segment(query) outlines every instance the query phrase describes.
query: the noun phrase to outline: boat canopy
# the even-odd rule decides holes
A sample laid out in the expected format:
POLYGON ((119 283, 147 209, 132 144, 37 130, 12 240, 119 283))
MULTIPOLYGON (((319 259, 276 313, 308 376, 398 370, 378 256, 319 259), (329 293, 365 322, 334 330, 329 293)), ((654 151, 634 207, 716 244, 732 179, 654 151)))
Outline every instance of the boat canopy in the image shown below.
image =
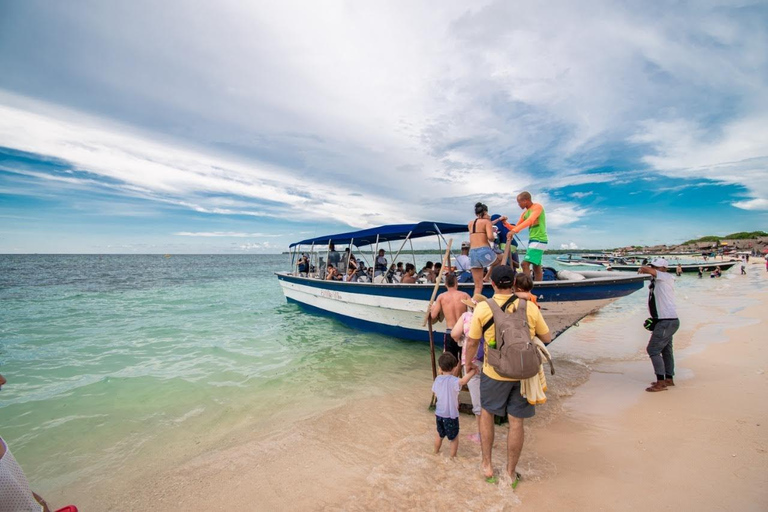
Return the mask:
POLYGON ((383 242, 417 238, 442 234, 468 232, 468 226, 464 224, 455 224, 424 221, 416 224, 402 224, 386 225, 357 231, 317 237, 293 243, 289 246, 292 248, 298 245, 325 245, 331 243, 345 245, 352 244, 357 247, 365 246, 377 243, 377 237, 379 242, 383 242))

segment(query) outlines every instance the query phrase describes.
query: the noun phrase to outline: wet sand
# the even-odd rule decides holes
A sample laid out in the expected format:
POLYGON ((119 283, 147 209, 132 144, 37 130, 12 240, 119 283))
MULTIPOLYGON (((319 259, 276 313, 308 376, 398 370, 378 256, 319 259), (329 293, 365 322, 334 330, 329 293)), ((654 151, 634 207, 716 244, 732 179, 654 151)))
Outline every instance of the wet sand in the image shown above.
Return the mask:
MULTIPOLYGON (((70 488, 52 502, 74 501, 84 510, 401 510, 405 509, 530 510, 768 510, 768 356, 764 349, 764 333, 768 324, 768 303, 763 286, 751 296, 742 297, 749 306, 742 309, 718 303, 716 297, 681 307, 705 308, 705 315, 691 320, 676 337, 678 368, 677 387, 663 393, 647 393, 643 390, 652 379, 651 363, 636 350, 633 356, 586 364, 556 358, 557 375, 550 379, 549 401, 526 426, 526 443, 518 469, 526 478, 514 493, 503 479, 499 485, 485 484, 479 472, 480 449, 465 437, 477 431, 473 416, 462 415, 459 455, 456 460, 431 453, 435 417, 427 409, 431 379, 428 371, 405 371, 392 377, 391 384, 360 400, 293 421, 275 420, 268 429, 238 431, 219 448, 186 458, 170 470, 126 468, 125 472, 111 477, 107 486, 70 488)), ((501 475, 505 462, 505 427, 497 427, 494 468, 501 475)), ((616 333, 627 331, 627 325, 616 325, 616 333)), ((762 274, 751 279, 768 280, 762 274)), ((736 284, 733 279, 718 286, 736 284)))

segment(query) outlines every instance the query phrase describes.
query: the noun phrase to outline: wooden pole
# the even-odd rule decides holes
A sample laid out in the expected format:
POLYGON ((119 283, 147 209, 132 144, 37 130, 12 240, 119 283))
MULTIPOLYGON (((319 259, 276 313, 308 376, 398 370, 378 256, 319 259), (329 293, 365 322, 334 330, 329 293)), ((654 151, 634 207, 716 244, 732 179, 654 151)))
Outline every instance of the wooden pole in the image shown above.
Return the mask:
MULTIPOLYGON (((434 340, 431 315, 428 320, 428 329, 430 346, 431 362, 433 381, 436 379, 437 373, 434 340)), ((429 408, 431 409, 436 406, 436 398, 433 392, 429 408)))
MULTIPOLYGON (((437 277, 430 301, 427 310, 422 326, 426 325, 428 320, 431 316, 431 308, 433 304, 439 288, 441 283, 442 271, 437 277)), ((446 251, 443 258, 442 263, 443 268, 445 268, 447 264, 450 253, 452 243, 452 239, 449 239, 447 244, 446 251)))

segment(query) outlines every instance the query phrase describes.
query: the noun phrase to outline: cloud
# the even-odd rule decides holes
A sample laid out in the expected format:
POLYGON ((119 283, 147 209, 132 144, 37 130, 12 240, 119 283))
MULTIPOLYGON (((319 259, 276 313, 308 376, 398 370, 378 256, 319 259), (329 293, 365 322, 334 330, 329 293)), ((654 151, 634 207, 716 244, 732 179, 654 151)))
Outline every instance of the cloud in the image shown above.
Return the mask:
POLYGON ((176 236, 199 237, 224 237, 247 238, 279 237, 283 235, 279 235, 260 233, 232 232, 177 232, 172 234, 176 236))
POLYGON ((642 130, 632 137, 633 141, 647 145, 651 150, 643 159, 653 170, 671 177, 695 179, 708 179, 723 183, 741 185, 748 191, 751 198, 731 204, 738 208, 756 210, 768 209, 768 108, 762 111, 756 110, 740 118, 713 128, 691 120, 678 119, 671 121, 645 121, 642 130))
POLYGON ((575 250, 579 248, 577 244, 572 241, 573 242, 571 242, 567 244, 562 244, 560 245, 560 249, 567 250, 575 250))
POLYGON ((589 196, 593 195, 593 192, 589 191, 591 192, 574 192, 570 194, 570 196, 576 199, 582 199, 589 196))
POLYGON ((578 192, 558 202, 544 193, 561 187, 635 179, 644 171, 686 178, 707 178, 747 187, 745 197, 732 203, 739 208, 763 208, 766 197, 766 35, 764 6, 723 1, 659 6, 646 3, 608 2, 587 5, 563 0, 543 4, 496 0, 476 2, 445 1, 438 10, 417 2, 349 3, 249 3, 227 0, 190 9, 180 0, 120 4, 101 2, 79 4, 20 2, 9 5, 0 38, 0 89, 0 139, 5 146, 64 159, 76 167, 73 176, 34 175, 54 186, 101 188, 211 215, 250 216, 258 220, 330 221, 358 227, 435 218, 459 222, 471 217, 471 204, 478 198, 508 214, 514 193, 527 188, 544 200, 552 228, 574 225, 595 213, 578 205, 591 192, 578 192), (622 171, 593 172, 614 164, 622 171))

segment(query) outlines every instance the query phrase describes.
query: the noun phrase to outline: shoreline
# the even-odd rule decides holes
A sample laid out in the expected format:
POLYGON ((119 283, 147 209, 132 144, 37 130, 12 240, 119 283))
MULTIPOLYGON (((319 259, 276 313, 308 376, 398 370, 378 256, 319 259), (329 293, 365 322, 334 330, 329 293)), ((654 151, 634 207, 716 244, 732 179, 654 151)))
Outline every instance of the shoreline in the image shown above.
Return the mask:
POLYGON ((533 511, 565 506, 570 510, 642 510, 654 508, 685 510, 765 510, 768 505, 768 490, 764 485, 768 467, 768 394, 766 390, 768 359, 758 335, 768 322, 768 308, 764 293, 758 292, 750 297, 757 302, 735 313, 741 320, 741 325, 721 328, 709 325, 697 328, 692 343, 675 354, 681 366, 675 387, 661 393, 646 393, 642 389, 653 379, 649 361, 610 363, 595 368, 588 382, 577 390, 562 414, 527 447, 536 451, 556 468, 547 480, 520 487, 520 499, 533 511))
MULTIPOLYGON (((730 397, 734 382, 710 373, 721 357, 736 359, 732 364, 768 364, 756 340, 757 328, 744 322, 767 322, 763 276, 751 276, 758 290, 733 304, 723 304, 704 296, 688 307, 708 312, 706 316, 691 317, 676 336, 679 385, 666 393, 644 393, 652 374, 647 357, 635 349, 646 341, 645 331, 625 327, 640 323, 645 314, 636 304, 625 310, 621 324, 600 313, 584 321, 584 328, 555 349, 566 353, 555 359, 557 374, 549 380, 548 402, 526 426, 526 444, 518 468, 526 478, 515 493, 502 484, 491 487, 480 478, 480 449, 465 438, 478 429, 473 417, 462 414, 459 455, 456 460, 431 453, 434 417, 427 409, 431 376, 425 368, 405 369, 388 380, 371 375, 372 391, 326 410, 304 415, 294 421, 273 421, 269 432, 243 428, 217 435, 225 442, 204 452, 183 457, 175 467, 143 473, 126 469, 95 490, 92 482, 83 482, 45 497, 52 503, 74 502, 84 510, 171 510, 179 508, 301 510, 372 510, 463 508, 471 510, 508 510, 519 504, 531 509, 622 510, 657 507, 660 502, 687 510, 694 497, 700 510, 724 508, 722 498, 739 500, 728 508, 764 510, 768 497, 760 487, 759 475, 768 472, 768 451, 761 428, 768 428, 768 415, 764 374, 745 375, 743 396, 730 397), (587 350, 586 359, 572 358, 603 338, 624 346, 609 349, 606 360, 587 350), (714 413, 708 396, 722 392, 728 413, 714 413), (710 482, 714 463, 737 475, 710 482), (739 429, 737 457, 730 457, 729 432, 739 429), (659 464, 668 454, 675 455, 669 463, 659 464)), ((504 428, 499 429, 494 450, 494 469, 500 475, 504 469, 504 428)), ((717 284, 721 287, 739 283, 734 276, 717 284)), ((682 292, 677 300, 687 303, 689 298, 682 292)))

